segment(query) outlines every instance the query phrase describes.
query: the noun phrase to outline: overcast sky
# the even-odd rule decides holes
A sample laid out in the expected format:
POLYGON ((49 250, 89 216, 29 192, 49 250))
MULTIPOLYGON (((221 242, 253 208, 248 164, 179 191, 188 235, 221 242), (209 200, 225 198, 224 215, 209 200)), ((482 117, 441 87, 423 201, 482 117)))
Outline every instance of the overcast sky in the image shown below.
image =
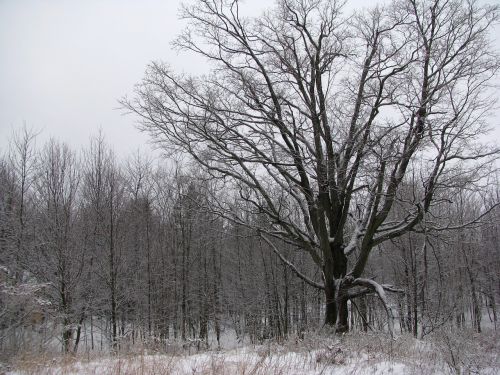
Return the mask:
MULTIPOLYGON (((86 145, 90 136, 102 129, 109 143, 113 145, 118 154, 123 156, 139 148, 147 150, 147 136, 138 132, 133 125, 135 120, 134 116, 122 116, 123 111, 118 109, 117 100, 126 94, 132 94, 133 86, 142 78, 146 65, 153 60, 165 60, 175 69, 190 72, 201 72, 205 65, 203 60, 192 55, 178 54, 171 49, 170 42, 182 28, 183 23, 178 20, 179 0, 5 0, 0 0, 0 150, 5 149, 12 130, 25 124, 41 131, 40 141, 53 137, 66 142, 75 147, 86 145)), ((271 0, 246 0, 244 7, 244 13, 258 13, 271 4, 271 0)), ((358 0, 351 5, 368 3, 358 0)))
POLYGON ((116 0, 66 1, 62 0, 0 1, 0 140, 0 147, 5 147, 5 140, 14 128, 21 126, 25 122, 30 128, 43 129, 42 140, 52 136, 76 146, 86 143, 91 134, 96 134, 101 127, 108 140, 120 155, 140 147, 144 149, 147 138, 133 127, 133 116, 122 116, 122 111, 117 110, 119 98, 132 91, 133 85, 141 79, 147 63, 155 59, 168 60, 174 67, 197 68, 187 59, 183 59, 172 52, 169 44, 173 37, 181 28, 181 24, 177 19, 178 1, 160 0, 134 1, 116 0))

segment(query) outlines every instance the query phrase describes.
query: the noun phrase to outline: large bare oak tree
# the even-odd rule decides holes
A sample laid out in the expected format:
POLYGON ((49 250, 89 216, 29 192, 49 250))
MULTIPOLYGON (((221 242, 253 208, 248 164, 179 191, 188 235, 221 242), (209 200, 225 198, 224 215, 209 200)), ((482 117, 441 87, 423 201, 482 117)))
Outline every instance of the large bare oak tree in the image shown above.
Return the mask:
POLYGON ((491 82, 499 68, 499 57, 491 48, 489 33, 498 18, 498 8, 481 5, 474 1, 442 0, 400 0, 347 16, 342 13, 342 2, 317 0, 280 0, 273 9, 256 18, 242 17, 238 0, 201 0, 181 10, 189 25, 174 43, 178 48, 202 55, 213 65, 209 75, 195 76, 176 74, 164 63, 151 63, 141 84, 137 85, 135 98, 122 100, 124 107, 140 116, 140 126, 151 134, 152 139, 167 150, 187 153, 227 192, 227 196, 244 202, 251 215, 232 210, 229 200, 218 203, 219 213, 237 222, 256 228, 262 237, 277 252, 276 239, 281 239, 308 253, 323 274, 320 282, 300 272, 300 267, 281 257, 298 275, 312 285, 324 290, 326 301, 325 322, 341 331, 348 328, 347 300, 368 292, 376 292, 385 301, 385 291, 389 288, 362 276, 371 250, 383 242, 413 231, 438 229, 443 222, 432 209, 435 204, 443 205, 448 198, 445 191, 455 184, 480 182, 489 171, 488 164, 498 156, 498 149, 479 142, 487 131, 486 118, 493 105, 491 82))

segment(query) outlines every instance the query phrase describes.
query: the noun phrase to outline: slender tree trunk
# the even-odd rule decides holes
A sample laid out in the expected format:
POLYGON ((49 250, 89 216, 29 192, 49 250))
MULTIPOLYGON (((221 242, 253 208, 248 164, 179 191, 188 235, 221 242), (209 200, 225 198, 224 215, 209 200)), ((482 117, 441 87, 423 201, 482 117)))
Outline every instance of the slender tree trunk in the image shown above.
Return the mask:
POLYGON ((308 317, 307 310, 307 301, 306 290, 306 286, 304 281, 301 281, 301 288, 300 309, 300 318, 299 337, 303 339, 304 332, 308 324, 307 315, 308 317))
POLYGON ((367 310, 366 296, 362 296, 359 300, 359 312, 362 322, 362 330, 365 332, 369 331, 368 330, 367 310))
POLYGON ((78 348, 81 337, 81 330, 85 317, 85 312, 83 309, 78 323, 78 328, 77 328, 75 340, 73 349, 73 353, 77 353, 78 348))
POLYGON ((474 253, 470 246, 466 251, 463 247, 462 250, 465 262, 467 275, 469 279, 471 291, 472 309, 472 321, 474 330, 479 333, 481 332, 481 311, 480 304, 478 296, 476 289, 476 280, 472 269, 474 262, 474 258, 469 262, 467 252, 473 255, 474 253))
POLYGON ((221 277, 220 273, 221 261, 221 251, 218 252, 218 257, 216 256, 215 243, 212 247, 212 262, 213 268, 213 302, 214 326, 216 337, 218 350, 220 347, 221 329, 220 322, 221 308, 220 304, 219 287, 221 287, 221 277), (219 267, 217 267, 217 263, 219 263, 219 267))
POLYGON ((117 347, 117 314, 116 291, 116 276, 115 257, 114 234, 114 229, 113 206, 112 201, 113 197, 111 197, 110 216, 110 230, 109 261, 110 283, 110 299, 111 309, 110 313, 111 323, 111 335, 112 347, 114 351, 117 347))
POLYGON ((477 292, 476 293, 476 288, 475 283, 472 276, 471 277, 471 289, 473 320, 473 325, 474 329, 477 333, 481 333, 481 311, 480 304, 477 292))
POLYGON ((61 265, 61 282, 60 286, 61 306, 62 313, 64 314, 63 323, 63 330, 62 334, 63 348, 64 353, 69 353, 72 335, 72 331, 70 315, 71 310, 70 305, 70 301, 66 283, 64 279, 65 275, 65 267, 61 265))
POLYGON ((284 316, 283 327, 283 331, 284 337, 287 337, 288 335, 289 328, 290 324, 289 313, 289 284, 287 268, 285 265, 283 269, 284 277, 284 310, 283 314, 284 316))

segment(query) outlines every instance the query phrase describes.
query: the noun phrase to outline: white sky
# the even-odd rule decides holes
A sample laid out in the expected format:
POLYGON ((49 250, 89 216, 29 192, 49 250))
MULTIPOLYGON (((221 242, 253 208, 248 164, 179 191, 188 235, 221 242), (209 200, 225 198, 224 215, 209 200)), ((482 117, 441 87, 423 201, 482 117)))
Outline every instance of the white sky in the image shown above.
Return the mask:
POLYGON ((178 2, 170 0, 103 0, 70 1, 58 0, 30 0, 0 1, 0 147, 6 147, 5 140, 15 128, 19 128, 25 121, 28 126, 43 130, 41 139, 54 137, 75 146, 86 144, 90 136, 102 128, 107 140, 120 155, 139 147, 146 148, 147 137, 134 129, 134 116, 122 116, 123 111, 117 110, 119 97, 132 92, 133 87, 142 77, 148 62, 155 59, 167 59, 174 67, 197 68, 189 60, 178 57, 171 49, 169 43, 182 26, 177 19, 178 2))
MULTIPOLYGON (((183 53, 179 55, 171 49, 170 43, 182 28, 183 23, 177 19, 180 0, 0 0, 0 152, 7 147, 7 141, 13 129, 21 127, 24 123, 42 132, 38 140, 42 142, 50 137, 64 141, 75 147, 86 145, 90 136, 102 129, 108 141, 122 157, 139 148, 147 150, 147 136, 138 132, 134 126, 135 116, 122 116, 123 110, 118 109, 117 100, 126 94, 131 94, 135 83, 139 82, 148 63, 153 60, 165 60, 175 69, 195 73, 203 70, 205 63, 201 58, 183 53)), ((256 13, 273 4, 272 0, 246 0, 244 10, 256 13)), ((352 5, 369 3, 369 1, 357 0, 352 5)))

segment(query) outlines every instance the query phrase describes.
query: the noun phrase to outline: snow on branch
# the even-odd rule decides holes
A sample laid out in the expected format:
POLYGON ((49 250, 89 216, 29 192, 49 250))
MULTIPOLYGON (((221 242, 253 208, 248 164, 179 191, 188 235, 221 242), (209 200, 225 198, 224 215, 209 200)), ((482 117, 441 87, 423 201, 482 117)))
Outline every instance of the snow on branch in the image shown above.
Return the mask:
POLYGON ((357 278, 353 280, 351 285, 355 286, 358 285, 365 286, 374 290, 377 294, 382 302, 382 303, 387 314, 388 320, 388 326, 391 337, 394 338, 394 315, 390 306, 387 299, 384 286, 378 283, 373 280, 364 278, 357 278))
POLYGON ((348 244, 344 249, 344 253, 347 257, 348 256, 354 252, 358 246, 360 240, 363 236, 365 234, 362 226, 358 223, 357 223, 354 231, 348 244))

